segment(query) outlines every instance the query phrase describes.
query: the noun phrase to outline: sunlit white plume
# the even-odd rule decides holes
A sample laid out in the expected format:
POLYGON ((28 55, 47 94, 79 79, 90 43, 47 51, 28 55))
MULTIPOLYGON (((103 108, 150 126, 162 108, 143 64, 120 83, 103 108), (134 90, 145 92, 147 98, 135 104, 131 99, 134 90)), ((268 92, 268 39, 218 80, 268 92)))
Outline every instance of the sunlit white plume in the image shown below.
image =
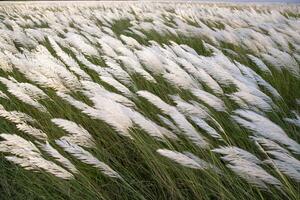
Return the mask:
POLYGON ((39 143, 39 145, 43 151, 44 151, 49 155, 53 157, 54 159, 60 163, 67 169, 73 173, 78 173, 78 171, 74 165, 66 158, 57 151, 54 147, 49 144, 49 142, 45 142, 47 143, 39 143))
POLYGON ((4 118, 13 123, 17 124, 21 124, 27 122, 34 122, 37 121, 30 116, 25 113, 17 111, 9 111, 5 110, 5 109, 1 104, 0 107, 0 116, 4 118))
POLYGON ((168 158, 173 161, 181 165, 189 168, 198 169, 206 169, 210 167, 210 166, 206 161, 199 159, 201 158, 194 159, 184 154, 179 152, 166 149, 158 149, 157 152, 161 155, 168 158))
POLYGON ((121 176, 116 172, 112 169, 106 164, 100 161, 90 153, 79 146, 75 144, 73 144, 63 139, 59 139, 61 140, 56 140, 57 145, 58 145, 71 155, 78 159, 84 163, 91 165, 97 168, 104 174, 110 177, 115 178, 121 178, 121 176))
POLYGON ((271 175, 261 167, 259 165, 261 162, 257 157, 250 153, 242 149, 235 147, 223 147, 212 150, 212 151, 223 155, 225 155, 221 159, 229 163, 225 165, 229 168, 239 176, 243 178, 248 182, 257 186, 261 188, 267 189, 268 188, 267 184, 271 185, 280 186, 281 186, 281 182, 277 179, 271 175))
POLYGON ((236 110, 234 115, 232 116, 233 120, 243 127, 250 130, 254 134, 257 136, 260 136, 286 146, 292 151, 295 153, 300 154, 300 146, 297 142, 290 138, 288 136, 281 127, 274 123, 272 121, 265 117, 254 112, 247 110, 236 110))
MULTIPOLYGON (((244 4, 226 3, 216 4, 171 2, 173 3, 115 1, 110 3, 97 1, 72 4, 67 2, 35 3, 0 3, 0 128, 5 132, 13 132, 17 134, 1 134, 0 149, 3 159, 22 168, 1 169, 2 174, 14 175, 12 170, 18 169, 16 175, 25 170, 43 172, 46 177, 34 174, 32 185, 41 184, 35 195, 42 195, 43 187, 50 183, 59 193, 63 192, 65 198, 74 197, 73 186, 85 186, 86 197, 95 192, 98 198, 115 199, 120 191, 132 191, 132 199, 143 199, 146 193, 148 198, 157 199, 163 188, 164 198, 169 195, 171 199, 193 198, 195 194, 202 198, 217 198, 212 192, 203 195, 201 185, 205 185, 210 192, 212 187, 228 198, 241 196, 246 192, 254 198, 277 198, 295 199, 299 190, 300 174, 299 161, 300 147, 298 134, 300 126, 299 106, 300 60, 300 37, 299 6, 294 4, 244 4), (118 180, 112 182, 89 175, 95 171, 118 180), (74 179, 61 188, 63 179, 74 179), (115 185, 125 187, 110 193, 108 189, 116 189, 115 185), (160 166, 160 162, 167 164, 167 173, 160 166), (256 187, 247 190, 243 182, 256 187)), ((25 173, 13 180, 21 191, 25 191, 18 182, 29 174, 25 173)), ((25 185, 26 191, 31 191, 31 185, 25 185)), ((5 187, 3 191, 14 195, 5 187)))
POLYGON ((252 139, 256 142, 257 146, 259 146, 262 152, 266 153, 269 157, 269 158, 262 162, 269 164, 274 168, 278 170, 282 173, 297 181, 298 182, 300 182, 300 161, 298 160, 290 154, 290 152, 276 143, 272 141, 262 138, 253 137, 252 139))
POLYGON ((160 98, 153 94, 149 92, 145 91, 138 91, 137 94, 142 97, 146 99, 151 103, 161 110, 163 113, 170 116, 178 127, 182 130, 184 135, 197 145, 203 147, 207 147, 208 143, 205 140, 187 120, 175 107, 171 106, 160 99, 160 98))
POLYGON ((63 136, 62 138, 72 143, 85 147, 93 147, 94 145, 94 140, 90 133, 80 125, 79 125, 74 122, 68 120, 57 118, 53 118, 55 119, 51 119, 51 121, 69 133, 69 135, 67 136, 63 136))
POLYGON ((3 84, 5 84, 9 92, 21 101, 34 107, 44 112, 47 112, 46 108, 37 101, 38 100, 40 99, 47 98, 47 95, 41 90, 35 86, 28 83, 20 83, 15 80, 16 79, 10 78, 11 80, 1 77, 0 78, 0 82, 3 84))
POLYGON ((12 156, 5 156, 6 159, 14 163, 19 165, 28 170, 39 171, 45 171, 54 175, 60 178, 67 179, 72 179, 73 175, 61 167, 50 161, 43 158, 40 152, 34 144, 28 141, 21 137, 14 134, 8 134, 2 133, 0 136, 5 140, 0 142, 0 151, 4 153, 12 154, 12 156))

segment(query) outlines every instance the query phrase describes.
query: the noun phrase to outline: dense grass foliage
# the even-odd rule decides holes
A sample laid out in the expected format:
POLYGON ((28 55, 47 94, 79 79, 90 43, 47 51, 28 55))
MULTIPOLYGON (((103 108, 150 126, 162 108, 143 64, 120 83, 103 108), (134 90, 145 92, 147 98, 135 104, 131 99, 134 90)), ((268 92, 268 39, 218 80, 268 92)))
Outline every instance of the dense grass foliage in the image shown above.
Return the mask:
POLYGON ((300 7, 296 5, 236 4, 112 2, 42 3, 0 3, 0 199, 81 199, 140 199, 300 199, 300 19, 300 7))

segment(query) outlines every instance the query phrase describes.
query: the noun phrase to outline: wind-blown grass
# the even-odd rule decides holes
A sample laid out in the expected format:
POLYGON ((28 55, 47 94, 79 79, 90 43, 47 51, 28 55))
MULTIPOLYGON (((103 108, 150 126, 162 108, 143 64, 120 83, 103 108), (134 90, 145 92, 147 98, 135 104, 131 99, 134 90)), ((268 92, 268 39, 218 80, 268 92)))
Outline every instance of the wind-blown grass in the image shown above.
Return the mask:
POLYGON ((204 199, 300 199, 300 39, 300 5, 178 3, 124 2, 81 2, 73 3, 61 2, 45 3, 0 3, 0 199, 204 199))

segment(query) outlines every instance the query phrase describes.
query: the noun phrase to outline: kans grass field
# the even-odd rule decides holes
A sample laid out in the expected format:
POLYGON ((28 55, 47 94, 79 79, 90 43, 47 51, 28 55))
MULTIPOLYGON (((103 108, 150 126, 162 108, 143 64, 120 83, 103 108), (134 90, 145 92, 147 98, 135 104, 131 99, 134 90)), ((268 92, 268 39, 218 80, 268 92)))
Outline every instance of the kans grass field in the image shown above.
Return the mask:
POLYGON ((300 200, 300 6, 296 4, 274 4, 183 3, 119 2, 61 2, 19 3, 5 2, 0 4, 0 192, 0 199, 42 200, 77 200, 120 199, 124 200, 231 199, 269 199, 276 200, 287 199, 300 200))

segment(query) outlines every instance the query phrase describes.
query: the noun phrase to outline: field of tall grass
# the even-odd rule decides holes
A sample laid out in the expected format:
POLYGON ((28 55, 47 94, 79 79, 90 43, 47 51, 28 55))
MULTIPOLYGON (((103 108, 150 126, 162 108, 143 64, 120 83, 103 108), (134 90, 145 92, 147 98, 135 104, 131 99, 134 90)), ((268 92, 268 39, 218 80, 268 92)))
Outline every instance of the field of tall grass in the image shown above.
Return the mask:
POLYGON ((169 2, 161 3, 139 2, 71 2, 9 3, 0 3, 0 199, 88 200, 103 199, 137 200, 222 199, 226 200, 263 199, 267 200, 300 199, 300 6, 296 4, 261 4, 197 3, 169 2))

